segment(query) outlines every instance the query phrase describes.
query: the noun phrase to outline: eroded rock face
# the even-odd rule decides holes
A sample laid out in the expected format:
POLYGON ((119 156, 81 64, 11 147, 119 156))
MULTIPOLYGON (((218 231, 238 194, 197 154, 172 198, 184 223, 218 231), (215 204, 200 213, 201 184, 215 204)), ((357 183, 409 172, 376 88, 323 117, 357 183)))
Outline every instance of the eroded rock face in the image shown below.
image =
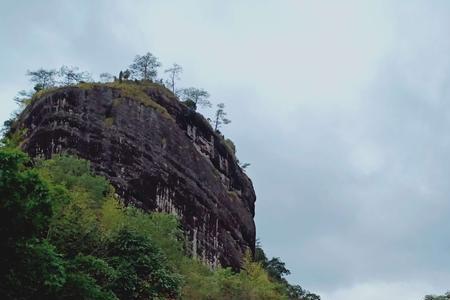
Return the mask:
POLYGON ((194 256, 213 266, 219 265, 239 268, 242 255, 247 249, 254 250, 255 244, 254 206, 255 195, 251 181, 243 172, 236 162, 233 154, 224 142, 222 137, 215 133, 203 117, 187 108, 163 87, 152 85, 145 86, 145 94, 154 101, 146 103, 122 89, 99 84, 87 87, 66 87, 46 94, 34 101, 20 116, 18 126, 27 129, 22 148, 32 156, 42 156, 47 158, 56 153, 74 154, 90 161, 95 172, 108 178, 123 201, 150 211, 163 211, 178 215, 189 241, 188 246, 194 256))

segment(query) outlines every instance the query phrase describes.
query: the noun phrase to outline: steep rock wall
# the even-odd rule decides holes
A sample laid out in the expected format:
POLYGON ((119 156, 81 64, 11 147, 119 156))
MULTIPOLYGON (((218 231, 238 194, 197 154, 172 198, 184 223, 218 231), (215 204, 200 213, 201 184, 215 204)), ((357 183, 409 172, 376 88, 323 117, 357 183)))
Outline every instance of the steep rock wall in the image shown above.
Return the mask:
POLYGON ((254 250, 255 244, 254 206, 255 195, 251 181, 237 164, 233 153, 224 142, 223 137, 216 133, 201 115, 191 110, 177 100, 174 95, 163 87, 152 84, 127 83, 114 85, 100 84, 60 88, 37 97, 19 117, 17 128, 26 129, 22 148, 32 156, 50 157, 54 154, 63 153, 75 154, 90 161, 95 172, 108 178, 114 186, 121 199, 149 211, 160 211, 172 213, 179 216, 188 241, 188 247, 194 256, 213 266, 221 265, 239 268, 242 255, 247 249, 254 250))

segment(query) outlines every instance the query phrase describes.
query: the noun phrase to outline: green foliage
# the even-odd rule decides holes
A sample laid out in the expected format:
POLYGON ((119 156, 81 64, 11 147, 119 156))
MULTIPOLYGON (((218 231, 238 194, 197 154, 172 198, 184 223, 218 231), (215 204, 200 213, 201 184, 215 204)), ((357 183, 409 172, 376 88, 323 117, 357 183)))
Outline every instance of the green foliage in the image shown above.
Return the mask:
POLYGON ((249 253, 244 259, 243 270, 237 274, 228 268, 211 269, 186 255, 183 247, 184 241, 179 222, 175 216, 159 213, 148 214, 134 207, 125 207, 115 198, 113 189, 105 178, 93 175, 87 161, 68 156, 55 156, 52 160, 37 161, 32 169, 26 155, 19 151, 8 148, 0 148, 0 252, 0 299, 96 299, 101 300, 134 299, 318 299, 297 296, 307 294, 299 287, 288 285, 282 276, 288 272, 283 263, 278 259, 267 260, 263 250, 257 250, 254 262, 249 253))
POLYGON ((244 291, 243 297, 237 298, 235 299, 288 299, 281 291, 281 287, 279 283, 275 281, 273 281, 262 265, 260 263, 252 261, 250 254, 246 254, 248 255, 244 258, 243 271, 240 272, 239 275, 242 280, 242 284, 244 288, 241 288, 239 292, 244 291))
POLYGON ((9 119, 5 121, 4 120, 3 126, 0 133, 2 134, 3 138, 3 139, 8 137, 7 136, 11 131, 12 127, 13 129, 14 124, 16 121, 16 116, 14 116, 9 119))
POLYGON ((30 81, 35 84, 36 90, 36 91, 48 88, 55 86, 56 82, 56 77, 58 73, 56 70, 52 69, 49 70, 41 68, 33 71, 27 71, 26 75, 30 77, 30 81))
POLYGON ((90 74, 83 71, 79 71, 79 68, 74 66, 68 66, 62 65, 59 70, 51 69, 50 70, 41 68, 33 71, 27 71, 26 75, 30 77, 30 82, 34 83, 34 90, 37 92, 58 86, 66 86, 78 83, 92 80, 90 74))
POLYGON ((1 138, 0 144, 6 148, 13 149, 17 148, 23 140, 24 135, 26 134, 26 130, 24 129, 20 129, 12 130, 12 127, 6 127, 8 126, 12 126, 12 124, 6 124, 3 133, 4 134, 2 140, 1 138))
POLYGON ((300 285, 293 285, 288 282, 285 278, 285 276, 290 274, 290 272, 286 267, 285 263, 279 258, 275 257, 269 260, 263 250, 258 240, 255 251, 255 261, 259 263, 264 269, 272 281, 279 284, 278 288, 282 294, 287 296, 287 299, 294 300, 320 300, 320 296, 303 289, 300 285))
POLYGON ((122 299, 128 299, 130 296, 134 299, 153 299, 157 297, 172 298, 177 295, 181 280, 180 276, 171 272, 167 265, 166 258, 159 248, 149 237, 129 228, 124 227, 115 234, 107 246, 107 258, 110 264, 118 271, 118 275, 113 286, 113 290, 118 297, 122 299))
POLYGON ((281 281, 284 276, 290 274, 290 271, 285 267, 285 263, 281 261, 281 259, 277 257, 271 258, 273 259, 268 260, 266 264, 265 263, 265 268, 267 271, 269 276, 273 278, 278 281, 281 281))
MULTIPOLYGON (((165 93, 170 91, 157 84, 146 81, 139 81, 135 82, 131 81, 125 81, 121 82, 117 81, 104 83, 100 83, 84 82, 82 81, 72 86, 84 90, 88 90, 104 86, 110 87, 119 91, 122 98, 128 98, 137 101, 142 104, 155 110, 165 117, 172 120, 173 118, 164 107, 159 104, 148 95, 146 91, 150 88, 163 89, 165 93)), ((68 85, 59 87, 53 86, 47 86, 37 91, 31 96, 23 100, 24 105, 28 105, 50 93, 63 89, 68 85)), ((116 105, 120 104, 120 97, 114 100, 116 105)))
POLYGON ((45 299, 132 299, 176 297, 179 293, 181 277, 172 267, 159 245, 164 245, 161 234, 168 234, 177 228, 177 221, 168 218, 147 215, 134 209, 124 209, 112 195, 112 189, 105 179, 92 174, 86 161, 66 156, 58 156, 51 160, 38 162, 35 169, 28 168, 28 156, 16 150, 0 149, 0 193, 1 197, 0 216, 0 243, 2 254, 0 258, 1 275, 0 298, 5 299, 30 299, 36 295, 45 299), (159 238, 160 242, 154 242, 148 233, 157 231, 162 228, 159 238))
POLYGON ((11 299, 30 298, 38 292, 43 296, 50 294, 62 286, 65 280, 65 275, 62 258, 56 251, 55 247, 47 242, 45 238, 52 216, 51 204, 52 200, 47 184, 39 177, 37 172, 24 167, 28 160, 26 155, 16 150, 4 148, 0 150, 0 250, 1 254, 0 259, 0 299, 11 299))
POLYGON ((68 66, 62 65, 64 66, 61 66, 57 74, 59 75, 59 81, 61 84, 66 86, 79 83, 81 82, 92 81, 90 74, 84 71, 79 71, 79 68, 75 66, 68 66))
POLYGON ((232 122, 230 120, 226 118, 227 114, 224 109, 225 109, 225 105, 224 103, 220 103, 218 104, 217 105, 217 109, 215 115, 215 117, 213 123, 215 131, 217 131, 222 125, 226 125, 232 122))
POLYGON ((46 183, 41 180, 36 171, 26 169, 24 164, 28 162, 27 156, 21 152, 13 149, 3 149, 0 153, 0 199, 1 203, 0 210, 0 243, 13 243, 17 238, 24 239, 38 237, 42 237, 45 233, 48 227, 51 215, 51 201, 46 183))
MULTIPOLYGON (((1 269, 3 271, 0 292, 1 299, 28 299, 35 295, 43 297, 41 298, 49 297, 62 288, 66 280, 66 275, 64 265, 64 261, 59 253, 57 253, 55 247, 46 241, 40 241, 36 239, 31 239, 25 242, 17 242, 15 249, 15 260, 11 261, 7 269, 1 269)), ((9 254, 8 259, 14 259, 9 254)))
POLYGON ((148 52, 142 56, 138 55, 136 56, 133 62, 129 67, 131 73, 135 79, 148 80, 154 79, 157 75, 157 68, 161 66, 161 64, 155 56, 152 53, 148 52))
MULTIPOLYGON (((15 102, 22 108, 26 107, 27 105, 31 103, 31 99, 33 95, 33 93, 32 91, 20 90, 14 99, 15 102)), ((35 90, 37 88, 39 88, 35 86, 35 90)))
POLYGON ((104 260, 100 258, 90 255, 83 255, 79 254, 70 263, 67 270, 74 272, 80 272, 85 274, 89 274, 95 281, 101 285, 106 287, 111 286, 117 277, 117 271, 113 268, 104 260))
POLYGON ((183 103, 189 108, 195 111, 197 110, 197 106, 195 102, 193 100, 189 99, 186 100, 181 102, 183 103))
POLYGON ((167 111, 164 107, 160 105, 147 94, 146 90, 150 87, 156 86, 156 84, 148 82, 139 82, 137 83, 128 81, 124 82, 120 82, 116 81, 117 82, 106 83, 105 85, 119 90, 124 98, 128 98, 139 101, 139 102, 148 107, 152 108, 160 113, 167 118, 174 119, 167 111))
POLYGON ((180 80, 180 76, 179 75, 183 72, 183 68, 179 65, 175 63, 171 66, 171 67, 165 70, 164 72, 169 74, 169 78, 166 81, 167 87, 168 85, 171 89, 172 93, 176 94, 175 86, 175 82, 178 80, 180 80))
POLYGON ((87 299, 110 300, 114 300, 118 299, 111 289, 114 281, 117 277, 117 272, 102 259, 88 255, 89 256, 78 255, 67 263, 67 271, 69 272, 64 286, 60 291, 59 299, 87 299))
POLYGON ((236 147, 234 143, 231 139, 228 138, 224 140, 225 144, 229 151, 229 152, 233 154, 234 157, 236 154, 236 147))
POLYGON ((79 272, 75 272, 68 275, 66 283, 64 287, 60 292, 57 299, 81 299, 104 300, 118 300, 117 296, 111 291, 106 289, 102 289, 102 287, 98 285, 92 277, 87 274, 79 272))
POLYGON ((48 94, 63 88, 64 87, 56 87, 52 86, 52 87, 41 88, 37 90, 36 91, 33 95, 31 100, 30 103, 31 103, 37 99, 42 97, 48 94))
POLYGON ((211 107, 211 102, 207 99, 209 99, 210 95, 206 90, 192 87, 188 88, 187 88, 180 90, 182 97, 183 98, 185 102, 184 103, 190 107, 195 110, 198 106, 205 107, 211 107))
POLYGON ((230 268, 220 268, 212 272, 204 266, 191 264, 187 267, 190 271, 186 272, 187 282, 183 289, 182 298, 185 299, 237 299, 261 299, 266 300, 277 299, 289 299, 283 293, 280 288, 280 284, 272 281, 260 263, 252 261, 250 254, 247 254, 244 259, 243 270, 239 273, 234 273, 230 268))
POLYGON ((78 159, 72 156, 58 155, 49 160, 42 160, 37 163, 37 168, 42 176, 55 184, 60 185, 75 193, 82 193, 82 191, 86 192, 89 199, 92 205, 100 206, 102 202, 103 197, 113 190, 112 189, 108 181, 103 177, 97 176, 92 174, 90 168, 90 164, 88 161, 78 159))
POLYGON ((69 257, 73 257, 80 253, 86 254, 99 251, 102 245, 102 236, 101 236, 99 220, 95 209, 86 202, 86 194, 76 194, 72 200, 56 213, 48 235, 49 240, 61 250, 65 254, 69 257))

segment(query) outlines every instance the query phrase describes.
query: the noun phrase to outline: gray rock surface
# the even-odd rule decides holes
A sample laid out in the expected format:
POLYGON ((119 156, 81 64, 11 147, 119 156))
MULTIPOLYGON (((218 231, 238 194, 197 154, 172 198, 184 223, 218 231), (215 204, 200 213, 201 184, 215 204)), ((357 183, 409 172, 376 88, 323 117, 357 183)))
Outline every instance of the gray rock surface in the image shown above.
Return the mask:
POLYGON ((95 172, 108 178, 115 188, 117 193, 126 204, 130 203, 149 211, 162 211, 178 215, 187 238, 187 248, 195 256, 212 266, 230 266, 236 269, 240 267, 242 254, 248 249, 254 252, 255 242, 254 205, 256 198, 251 181, 237 164, 233 151, 226 144, 220 134, 215 132, 204 118, 178 101, 174 95, 163 87, 155 84, 130 82, 109 84, 82 84, 77 87, 65 87, 42 93, 20 115, 17 128, 26 128, 25 138, 21 147, 33 157, 40 156, 48 158, 57 153, 73 154, 90 161, 95 172))

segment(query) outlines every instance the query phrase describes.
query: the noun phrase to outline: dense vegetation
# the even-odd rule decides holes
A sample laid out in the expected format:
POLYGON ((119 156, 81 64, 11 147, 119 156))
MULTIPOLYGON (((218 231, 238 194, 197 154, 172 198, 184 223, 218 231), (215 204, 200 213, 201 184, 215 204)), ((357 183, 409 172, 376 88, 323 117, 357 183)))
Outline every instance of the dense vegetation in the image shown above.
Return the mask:
POLYGON ((184 254, 184 242, 178 221, 174 216, 160 213, 147 214, 133 207, 123 207, 114 194, 114 190, 105 178, 93 175, 87 161, 68 156, 56 156, 50 160, 31 161, 24 153, 12 147, 10 142, 0 149, 0 249, 0 299, 218 299, 320 299, 316 295, 307 293, 299 287, 290 286, 283 277, 288 271, 279 259, 268 260, 260 247, 255 261, 249 253, 245 258, 242 271, 236 274, 226 267, 212 270, 184 254))

